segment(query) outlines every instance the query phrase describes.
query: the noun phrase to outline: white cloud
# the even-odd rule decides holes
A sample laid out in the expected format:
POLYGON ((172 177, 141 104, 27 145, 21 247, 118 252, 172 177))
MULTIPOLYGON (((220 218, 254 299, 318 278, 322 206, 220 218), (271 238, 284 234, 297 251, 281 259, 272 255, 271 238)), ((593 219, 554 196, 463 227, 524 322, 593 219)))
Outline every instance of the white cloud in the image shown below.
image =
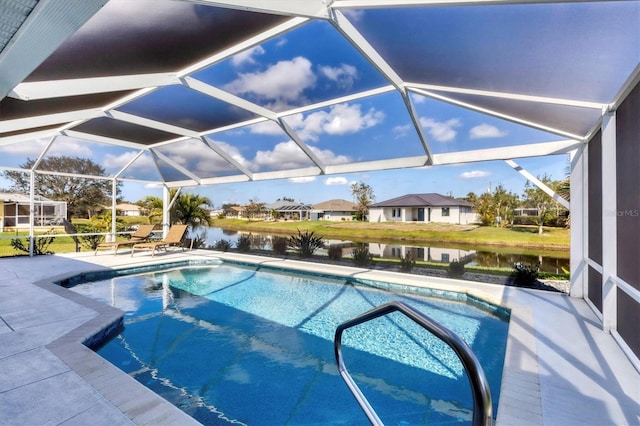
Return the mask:
POLYGON ((427 98, 427 97, 413 93, 410 93, 410 95, 411 99, 414 104, 422 104, 426 102, 427 98))
POLYGON ((288 61, 281 61, 271 66, 263 72, 247 73, 241 73, 237 79, 224 86, 224 89, 236 94, 253 94, 263 99, 279 102, 289 102, 299 99, 305 89, 314 85, 316 81, 316 77, 312 71, 312 65, 310 61, 303 57, 297 57, 288 61))
MULTIPOLYGON (((92 158, 93 153, 87 142, 76 139, 65 137, 58 137, 47 152, 47 156, 64 156, 92 158)), ((42 153, 49 140, 40 139, 27 143, 16 143, 7 145, 3 147, 3 152, 12 155, 29 157, 35 159, 42 153)))
MULTIPOLYGON (((104 158, 104 167, 108 169, 121 169, 131 161, 138 153, 138 151, 128 151, 118 155, 110 154, 106 154, 104 158)), ((130 168, 134 168, 139 170, 140 168, 149 169, 154 168, 154 163, 149 155, 142 155, 134 162, 130 168)))
MULTIPOLYGON (((214 143, 221 149, 225 152, 234 160, 241 165, 247 168, 251 167, 250 161, 246 159, 236 147, 225 142, 221 141, 214 141, 209 139, 214 143)), ((228 163, 224 160, 227 165, 228 163)), ((228 167, 233 167, 232 165, 228 167)))
POLYGON ((473 179, 484 178, 489 176, 493 173, 487 171, 473 170, 475 171, 464 172, 460 174, 460 177, 464 179, 473 179))
POLYGON ((316 177, 314 176, 308 176, 306 177, 301 177, 293 178, 289 178, 288 181, 292 183, 308 183, 312 182, 316 180, 316 177))
POLYGON ((403 125, 401 126, 395 126, 392 130, 393 134, 395 135, 395 139, 398 139, 408 135, 408 134, 412 127, 411 125, 403 125))
POLYGON ((293 141, 279 143, 271 150, 262 151, 262 150, 257 151, 254 159, 252 163, 252 170, 258 170, 264 167, 282 169, 291 169, 311 166, 312 164, 308 157, 304 153, 293 141))
POLYGON ((271 135, 282 135, 283 131, 274 121, 268 120, 263 122, 255 124, 250 127, 250 131, 252 134, 271 135))
POLYGON ((158 150, 180 165, 188 169, 199 176, 211 176, 212 171, 220 169, 227 170, 231 168, 228 162, 210 150, 199 140, 192 139, 184 142, 171 144, 163 146, 158 150))
POLYGON ((350 20, 355 22, 359 22, 362 18, 363 17, 365 12, 364 10, 344 9, 342 11, 346 17, 350 20))
POLYGON ((506 136, 507 132, 499 130, 497 127, 484 123, 470 129, 469 135, 471 139, 490 138, 496 138, 506 136))
MULTIPOLYGON (((292 169, 312 166, 313 164, 307 156, 298 146, 295 142, 291 141, 278 143, 273 150, 257 151, 251 166, 252 170, 258 170, 264 167, 276 169, 292 169)), ((346 156, 334 154, 331 150, 324 150, 314 147, 310 147, 313 153, 325 164, 337 164, 350 162, 350 158, 346 156)))
POLYGON ((261 46, 256 46, 252 48, 239 53, 233 56, 231 60, 234 67, 238 67, 244 64, 252 64, 256 63, 255 57, 262 55, 266 52, 261 46))
POLYGON ((347 185, 348 183, 347 179, 343 177, 330 177, 325 180, 325 185, 329 186, 342 185, 347 185))
POLYGON ((384 120, 384 113, 372 108, 364 114, 361 110, 361 106, 357 104, 350 105, 344 104, 333 105, 328 111, 319 111, 311 113, 305 118, 302 114, 298 114, 288 117, 287 120, 292 127, 296 130, 303 139, 308 140, 316 141, 321 134, 340 135, 354 133, 366 128, 372 127, 380 123, 384 120))
POLYGON ((440 122, 430 118, 421 118, 420 122, 423 127, 426 128, 432 138, 439 142, 449 142, 455 139, 457 133, 455 128, 460 127, 462 124, 460 120, 455 118, 442 122, 440 122))
POLYGON ((311 151, 319 158, 319 160, 325 164, 342 164, 351 162, 351 158, 345 155, 336 155, 333 151, 326 149, 327 150, 322 150, 316 147, 310 146, 311 151))
POLYGON ((358 74, 357 70, 354 66, 345 64, 341 64, 341 67, 322 66, 319 68, 320 74, 329 79, 335 82, 339 88, 344 89, 352 89, 354 81, 358 78, 358 74))

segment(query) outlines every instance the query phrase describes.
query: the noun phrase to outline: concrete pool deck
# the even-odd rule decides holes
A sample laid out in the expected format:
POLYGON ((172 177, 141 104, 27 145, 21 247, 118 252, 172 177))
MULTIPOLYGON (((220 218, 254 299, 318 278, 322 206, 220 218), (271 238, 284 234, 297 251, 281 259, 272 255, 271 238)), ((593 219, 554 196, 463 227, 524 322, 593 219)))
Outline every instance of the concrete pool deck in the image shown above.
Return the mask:
POLYGON ((124 252, 118 255, 85 253, 51 256, 0 258, 0 425, 30 425, 53 424, 75 425, 156 424, 187 425, 197 422, 82 345, 95 334, 120 320, 122 312, 55 285, 50 281, 84 272, 112 268, 133 267, 192 259, 226 258, 302 270, 466 292, 512 309, 497 420, 497 425, 640 425, 640 375, 610 334, 603 332, 596 316, 583 300, 556 293, 398 273, 238 254, 199 250, 187 252, 173 252, 152 257, 146 252, 132 257, 124 252))

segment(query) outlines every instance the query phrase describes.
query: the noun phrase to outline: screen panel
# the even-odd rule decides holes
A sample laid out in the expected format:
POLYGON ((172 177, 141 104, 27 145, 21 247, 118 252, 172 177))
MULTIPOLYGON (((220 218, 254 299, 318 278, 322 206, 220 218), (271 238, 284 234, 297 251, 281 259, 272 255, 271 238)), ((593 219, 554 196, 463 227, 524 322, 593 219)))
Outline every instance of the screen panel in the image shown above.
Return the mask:
POLYGON ((640 290, 640 230, 640 169, 639 165, 640 153, 640 85, 636 85, 634 89, 618 109, 616 117, 616 135, 617 211, 617 273, 619 277, 636 289, 640 290))
POLYGON ((636 356, 640 358, 640 304, 619 288, 617 290, 617 330, 636 356))
POLYGON ((602 151, 601 132, 599 131, 590 141, 588 147, 588 208, 589 212, 588 219, 588 257, 602 266, 602 172, 602 151))
POLYGON ((591 302, 595 305, 599 312, 602 312, 602 275, 597 271, 590 266, 588 268, 588 297, 591 302))

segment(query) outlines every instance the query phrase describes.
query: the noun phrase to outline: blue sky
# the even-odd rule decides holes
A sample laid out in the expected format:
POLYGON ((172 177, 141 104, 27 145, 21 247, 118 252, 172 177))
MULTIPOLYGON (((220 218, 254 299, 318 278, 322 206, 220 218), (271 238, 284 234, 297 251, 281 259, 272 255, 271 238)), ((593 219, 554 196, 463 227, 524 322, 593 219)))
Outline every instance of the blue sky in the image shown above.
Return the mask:
MULTIPOLYGON (((280 112, 388 85, 387 81, 345 41, 333 27, 325 22, 311 22, 197 72, 194 77, 264 107, 280 112)), ((228 202, 246 203, 251 198, 267 203, 286 196, 305 203, 316 203, 335 198, 351 199, 350 184, 361 181, 373 187, 378 202, 409 193, 436 192, 460 197, 472 192, 479 194, 500 184, 513 192, 521 193, 526 180, 502 161, 443 166, 219 185, 186 189, 209 197, 217 207, 228 202)), ((283 118, 323 163, 329 165, 422 155, 424 151, 401 96, 395 90, 314 110, 291 114, 283 118)), ((566 138, 411 93, 411 101, 434 154, 554 141, 566 138)), ((228 152, 236 162, 253 172, 310 167, 312 163, 297 145, 272 121, 206 135, 206 141, 228 152)), ((197 131, 231 123, 239 118, 252 119, 254 115, 184 87, 168 86, 118 109, 124 112, 167 122, 197 131)), ((197 139, 160 147, 158 150, 201 178, 238 174, 236 170, 197 139)), ((50 149, 48 155, 71 155, 90 158, 102 165, 109 175, 114 175, 135 157, 137 150, 60 137, 50 149)), ((516 161, 534 175, 548 174, 554 179, 564 179, 568 163, 568 155, 523 159, 516 161)), ((35 143, 0 146, 0 166, 16 167, 28 158, 36 158, 46 143, 43 139, 35 143)), ((149 154, 145 153, 124 172, 122 177, 156 181, 159 175, 149 154)), ((158 185, 126 182, 123 188, 124 199, 134 202, 148 195, 161 195, 158 185)), ((181 173, 161 165, 161 172, 166 179, 184 179, 181 173)), ((362 14, 353 14, 354 23, 364 18, 362 14)), ((416 34, 417 43, 429 33, 416 34)), ((9 184, 0 177, 0 188, 9 184)), ((393 13, 412 13, 405 9, 393 13)), ((377 20, 380 12, 372 12, 377 20)))

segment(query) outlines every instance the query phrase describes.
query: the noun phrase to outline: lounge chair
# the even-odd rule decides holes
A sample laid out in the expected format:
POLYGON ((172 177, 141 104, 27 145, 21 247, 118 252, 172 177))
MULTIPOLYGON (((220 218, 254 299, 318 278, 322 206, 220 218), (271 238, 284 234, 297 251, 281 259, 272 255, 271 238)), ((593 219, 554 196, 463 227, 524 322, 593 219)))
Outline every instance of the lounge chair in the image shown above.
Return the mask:
POLYGON ((166 237, 162 241, 146 242, 135 244, 132 247, 131 254, 132 258, 135 251, 136 250, 152 249, 152 258, 155 254, 155 250, 159 248, 164 248, 165 252, 169 246, 182 246, 184 236, 189 225, 172 225, 166 237))
POLYGON ((114 249, 114 255, 116 255, 119 247, 122 246, 132 245, 143 242, 147 241, 153 231, 154 225, 139 225, 138 229, 131 235, 131 239, 111 242, 104 242, 99 244, 96 248, 94 255, 97 255, 98 250, 105 249, 114 249))

